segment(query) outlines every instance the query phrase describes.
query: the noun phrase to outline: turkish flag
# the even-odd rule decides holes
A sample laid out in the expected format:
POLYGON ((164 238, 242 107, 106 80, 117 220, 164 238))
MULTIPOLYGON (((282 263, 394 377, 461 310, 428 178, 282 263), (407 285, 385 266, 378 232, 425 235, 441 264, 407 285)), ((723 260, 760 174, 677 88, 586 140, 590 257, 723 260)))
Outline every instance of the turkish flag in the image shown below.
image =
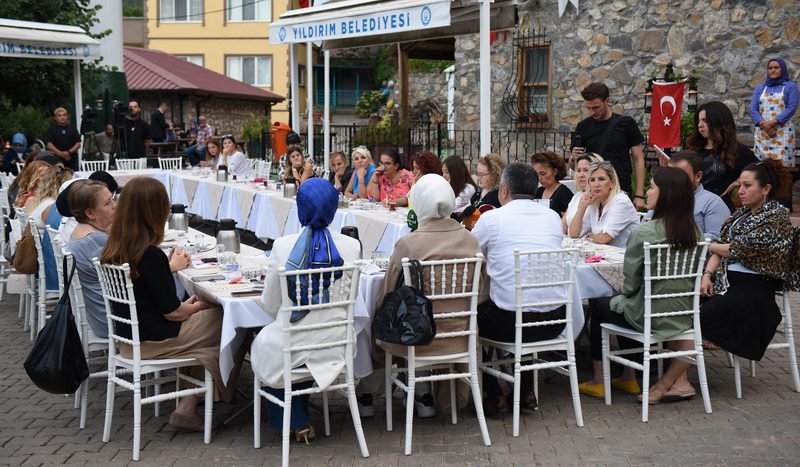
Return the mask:
POLYGON ((662 148, 671 148, 680 145, 681 108, 685 89, 685 82, 675 82, 663 83, 653 82, 652 105, 648 144, 652 146, 656 145, 662 148))

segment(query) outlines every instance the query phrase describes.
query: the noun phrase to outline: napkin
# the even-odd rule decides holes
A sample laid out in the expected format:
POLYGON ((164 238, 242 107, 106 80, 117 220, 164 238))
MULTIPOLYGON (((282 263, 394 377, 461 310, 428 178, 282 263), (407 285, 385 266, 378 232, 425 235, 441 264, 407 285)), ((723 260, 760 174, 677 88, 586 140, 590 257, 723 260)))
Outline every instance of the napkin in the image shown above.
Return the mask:
POLYGON ((372 263, 368 263, 364 265, 363 265, 361 269, 361 274, 371 275, 385 273, 383 272, 386 272, 376 265, 372 263))

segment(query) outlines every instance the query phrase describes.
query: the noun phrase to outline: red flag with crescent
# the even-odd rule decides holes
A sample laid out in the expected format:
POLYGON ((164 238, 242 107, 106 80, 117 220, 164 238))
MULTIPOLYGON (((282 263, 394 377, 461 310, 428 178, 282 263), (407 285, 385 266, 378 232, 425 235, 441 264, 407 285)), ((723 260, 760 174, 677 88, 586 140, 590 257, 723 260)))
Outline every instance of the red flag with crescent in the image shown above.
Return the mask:
POLYGON ((670 148, 680 145, 681 110, 685 87, 685 82, 656 83, 653 84, 652 101, 652 107, 648 142, 649 146, 656 145, 663 148, 670 148))

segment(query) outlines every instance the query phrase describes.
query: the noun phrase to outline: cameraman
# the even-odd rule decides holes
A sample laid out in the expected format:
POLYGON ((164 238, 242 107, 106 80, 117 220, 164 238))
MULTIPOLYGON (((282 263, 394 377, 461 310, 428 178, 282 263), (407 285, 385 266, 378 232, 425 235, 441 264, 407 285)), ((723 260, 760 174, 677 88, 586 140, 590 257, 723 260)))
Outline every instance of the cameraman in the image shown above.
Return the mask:
POLYGON ((130 100, 128 110, 129 113, 125 121, 125 134, 120 136, 121 152, 123 152, 125 158, 137 158, 146 157, 151 140, 150 136, 149 125, 140 118, 141 114, 141 109, 137 100, 130 100))

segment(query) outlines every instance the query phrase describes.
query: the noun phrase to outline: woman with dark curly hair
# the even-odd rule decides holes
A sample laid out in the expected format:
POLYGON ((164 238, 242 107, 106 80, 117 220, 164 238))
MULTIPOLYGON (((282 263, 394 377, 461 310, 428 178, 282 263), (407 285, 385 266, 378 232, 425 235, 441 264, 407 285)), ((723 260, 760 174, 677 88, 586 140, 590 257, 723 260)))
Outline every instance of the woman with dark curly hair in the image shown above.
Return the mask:
POLYGON ((470 199, 476 191, 477 187, 470 173, 464 160, 458 156, 450 156, 442 162, 442 175, 449 183, 456 197, 454 212, 459 212, 470 203, 470 199))
POLYGON ((412 172, 415 178, 415 182, 420 178, 425 175, 433 173, 441 176, 442 172, 441 161, 438 156, 428 151, 421 151, 412 158, 412 172))
POLYGON ((536 200, 546 205, 556 212, 560 217, 564 215, 572 198, 573 194, 569 188, 561 184, 560 180, 566 176, 567 170, 563 158, 551 151, 544 151, 532 155, 532 164, 538 176, 540 186, 536 193, 536 200))
POLYGON ((730 210, 736 209, 730 196, 738 186, 738 178, 743 168, 747 165, 758 161, 753 152, 737 140, 734 118, 729 108, 720 101, 711 101, 701 105, 695 115, 695 122, 696 130, 689 140, 689 149, 696 151, 701 157, 703 161, 703 176, 702 183, 704 188, 721 197, 730 210))

